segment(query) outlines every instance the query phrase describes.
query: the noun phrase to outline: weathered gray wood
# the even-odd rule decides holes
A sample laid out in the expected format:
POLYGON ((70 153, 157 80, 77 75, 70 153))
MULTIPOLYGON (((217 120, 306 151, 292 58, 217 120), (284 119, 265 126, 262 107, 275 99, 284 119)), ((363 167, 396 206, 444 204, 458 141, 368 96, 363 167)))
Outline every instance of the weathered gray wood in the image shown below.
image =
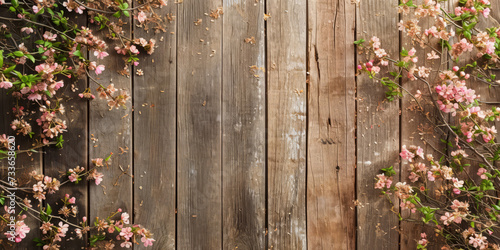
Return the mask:
MULTIPOLYGON (((121 154, 120 148, 127 149, 132 149, 132 103, 130 98, 127 102, 127 108, 109 110, 106 100, 97 98, 90 102, 89 113, 89 159, 106 158, 110 153, 114 153, 107 165, 97 170, 104 174, 103 182, 97 186, 92 180, 89 184, 89 200, 90 204, 89 213, 89 219, 92 223, 98 216, 101 219, 107 217, 119 208, 132 215, 132 178, 125 174, 122 175, 122 169, 129 174, 133 174, 132 161, 132 155, 131 151, 121 154)), ((90 59, 106 66, 105 72, 97 76, 92 72, 91 76, 106 87, 112 82, 116 89, 124 89, 130 95, 132 90, 131 79, 123 76, 118 75, 117 71, 122 70, 124 63, 122 57, 111 51, 110 56, 103 59, 97 59, 92 53, 89 57, 90 59)), ((119 41, 112 41, 107 40, 110 48, 112 49, 117 45, 119 45, 119 41)), ((89 80, 89 85, 94 93, 97 88, 95 83, 89 80)), ((123 26, 127 34, 130 34, 130 23, 123 26)), ((87 169, 93 167, 90 161, 87 169)), ((100 35, 99 32, 94 31, 96 35, 100 35)), ((92 27, 95 31, 98 28, 92 27)))
POLYGON ((223 140, 223 249, 265 249, 265 225, 265 148, 265 115, 266 111, 265 100, 265 61, 264 4, 263 0, 257 3, 253 0, 224 0, 223 56, 223 140))
POLYGON ((267 79, 268 101, 268 191, 268 249, 307 249, 305 200, 306 190, 305 182, 306 176, 306 48, 307 17, 306 8, 307 0, 277 0, 275 1, 267 1, 267 12, 272 16, 267 19, 267 65, 268 75, 267 79))
POLYGON ((177 245, 178 249, 218 249, 222 247, 222 231, 221 148, 221 121, 224 117, 221 113, 222 35, 222 18, 213 19, 205 14, 222 6, 222 0, 208 0, 206 1, 185 1, 178 5, 177 62, 177 109, 177 200, 178 204, 177 245))
MULTIPOLYGON (((370 249, 375 247, 382 249, 398 249, 398 228, 399 224, 397 215, 391 211, 392 206, 384 197, 380 196, 380 191, 374 188, 376 174, 380 173, 380 169, 393 165, 395 170, 399 172, 399 100, 388 103, 384 101, 386 88, 380 84, 370 79, 364 74, 357 77, 357 168, 356 172, 357 178, 357 197, 359 204, 357 208, 357 223, 358 227, 357 242, 357 249, 370 249)), ((399 42, 397 24, 399 20, 396 8, 398 1, 394 0, 383 1, 373 0, 367 0, 360 3, 358 8, 356 25, 357 39, 363 38, 368 40, 373 36, 379 36, 382 46, 390 56, 398 57, 399 42)), ((358 55, 358 62, 368 60, 362 55, 358 55)), ((394 211, 398 211, 398 202, 394 200, 394 211)), ((394 176, 394 182, 398 181, 398 176, 394 176)))
POLYGON ((355 155, 355 73, 354 48, 355 6, 348 0, 339 0, 331 1, 308 1, 309 18, 308 23, 309 28, 308 61, 309 80, 308 97, 308 113, 307 196, 307 240, 309 249, 355 249, 356 235, 356 221, 354 205, 355 195, 355 172, 356 168, 355 155))
MULTIPOLYGON (((133 72, 134 97, 134 123, 133 127, 134 149, 134 223, 141 224, 152 232, 155 240, 153 247, 157 249, 175 249, 176 162, 176 21, 166 24, 166 33, 153 34, 152 30, 148 33, 141 28, 137 28, 134 32, 134 38, 152 38, 156 40, 157 46, 153 55, 140 56, 141 62, 136 68, 144 71, 144 75, 140 76, 133 72)), ((176 17, 177 5, 170 4, 155 12, 161 15, 172 14, 176 17)), ((136 245, 135 249, 145 249, 141 243, 140 247, 136 245)))

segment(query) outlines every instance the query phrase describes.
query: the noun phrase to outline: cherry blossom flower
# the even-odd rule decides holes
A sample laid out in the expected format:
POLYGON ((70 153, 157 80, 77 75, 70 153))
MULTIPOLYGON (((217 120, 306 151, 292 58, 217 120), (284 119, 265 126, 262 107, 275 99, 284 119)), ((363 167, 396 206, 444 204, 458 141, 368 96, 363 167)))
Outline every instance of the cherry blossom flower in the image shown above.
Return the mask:
POLYGON ((102 73, 105 69, 105 66, 103 65, 99 65, 95 68, 95 72, 97 76, 98 75, 102 73))
POLYGON ((137 20, 141 23, 144 23, 142 22, 146 21, 147 17, 145 13, 142 11, 140 11, 137 16, 137 20))
POLYGON ((404 160, 408 160, 409 162, 413 162, 412 161, 415 156, 416 155, 411 152, 407 150, 406 145, 403 145, 402 148, 400 155, 404 160))
POLYGON ((102 59, 108 56, 109 54, 105 51, 96 51, 98 50, 94 51, 94 57, 95 55, 98 59, 102 59))
POLYGON ((54 34, 48 31, 46 31, 43 36, 44 39, 48 41, 55 41, 57 36, 57 34, 54 34))
POLYGON ((23 32, 27 34, 29 34, 33 33, 33 29, 29 27, 23 27, 22 29, 21 27, 21 32, 23 32))
POLYGON ((438 59, 440 58, 439 55, 437 55, 435 51, 431 51, 430 53, 427 53, 427 59, 430 60, 438 59))
POLYGON ((0 88, 8 89, 12 87, 14 85, 9 81, 1 81, 0 84, 0 88))
POLYGON ((378 174, 380 175, 377 175, 378 180, 375 185, 375 188, 378 189, 383 189, 384 187, 389 188, 391 187, 392 181, 392 177, 388 177, 383 174, 378 174))
POLYGON ((481 177, 481 179, 485 179, 489 178, 484 174, 488 171, 487 170, 483 168, 479 168, 477 174, 477 175, 481 177))
POLYGON ((155 240, 151 238, 143 237, 142 236, 141 240, 144 244, 145 247, 152 246, 153 246, 153 243, 155 240))

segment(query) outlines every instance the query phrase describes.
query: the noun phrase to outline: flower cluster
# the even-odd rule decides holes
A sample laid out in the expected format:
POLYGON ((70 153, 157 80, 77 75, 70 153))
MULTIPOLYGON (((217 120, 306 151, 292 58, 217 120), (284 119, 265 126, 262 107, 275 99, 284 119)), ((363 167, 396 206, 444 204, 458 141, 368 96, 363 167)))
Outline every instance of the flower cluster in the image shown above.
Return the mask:
MULTIPOLYGON (((406 175, 401 181, 393 184, 392 176, 396 173, 393 167, 386 168, 376 175, 374 187, 388 197, 393 196, 399 199, 400 210, 412 212, 399 213, 399 218, 407 221, 406 215, 413 213, 425 223, 434 226, 436 236, 442 237, 434 242, 444 242, 440 249, 500 249, 499 245, 492 243, 497 239, 492 235, 500 216, 500 203, 496 194, 500 180, 500 171, 495 163, 500 159, 500 148, 496 141, 497 130, 493 123, 500 120, 500 108, 485 104, 472 86, 479 84, 485 84, 494 87, 500 86, 500 81, 496 80, 495 70, 499 68, 500 42, 500 28, 496 27, 484 29, 485 25, 476 25, 490 16, 491 4, 489 0, 463 0, 451 11, 445 11, 441 6, 444 1, 422 0, 402 0, 397 10, 404 15, 398 26, 399 30, 417 46, 400 50, 400 58, 390 58, 386 53, 380 53, 381 48, 380 39, 374 37, 367 43, 362 39, 355 42, 359 50, 367 56, 358 64, 358 73, 364 73, 388 88, 387 99, 391 101, 404 95, 397 94, 404 90, 411 102, 410 107, 418 107, 417 111, 427 118, 429 124, 420 126, 418 132, 421 136, 428 133, 420 129, 428 125, 431 129, 433 138, 440 138, 444 144, 423 141, 424 145, 429 145, 438 153, 442 155, 438 161, 432 154, 425 155, 421 147, 402 145, 400 155, 406 175), (397 84, 400 80, 412 81, 416 84, 421 83, 428 92, 425 96, 420 90, 413 94, 397 84), (398 69, 391 71, 391 67, 382 68, 390 73, 385 76, 381 66, 381 60, 386 60, 398 69), (433 105, 436 116, 429 116, 429 110, 423 108, 429 104, 433 105), (452 58, 451 66, 447 69, 443 61, 452 58)), ((428 235, 422 233, 420 239, 415 239, 418 249, 427 249, 429 242, 428 235)))
MULTIPOLYGON (((124 55, 125 71, 139 64, 139 53, 150 54, 154 53, 157 43, 155 39, 129 37, 124 26, 132 15, 137 21, 137 27, 148 31, 151 27, 155 33, 165 32, 165 22, 173 20, 173 15, 163 17, 155 13, 155 9, 166 5, 168 0, 150 0, 142 2, 137 7, 131 8, 127 1, 115 1, 111 0, 89 1, 63 0, 59 2, 51 0, 22 2, 0 0, 0 7, 5 10, 0 17, 0 93, 13 97, 13 108, 8 121, 14 133, 30 138, 29 145, 10 146, 7 133, 0 135, 0 160, 8 157, 4 149, 13 148, 17 157, 24 153, 31 154, 51 145, 61 148, 64 142, 62 135, 69 127, 64 118, 66 102, 72 100, 83 102, 94 100, 96 95, 106 100, 110 108, 126 107, 130 98, 126 90, 114 88, 113 84, 105 87, 94 77, 110 69, 102 60, 110 55, 114 47, 118 55, 124 55), (90 86, 80 93, 74 81, 79 77, 86 77, 95 87, 90 86), (77 25, 75 16, 81 15, 90 20, 89 26, 77 25), (73 93, 61 92, 70 86, 73 93)), ((16 206, 20 207, 15 225, 7 225, 12 221, 10 207, 6 207, 7 214, 0 218, 0 230, 11 227, 6 236, 16 242, 21 242, 32 229, 23 222, 27 215, 35 215, 42 223, 40 229, 43 238, 34 240, 36 244, 44 249, 60 249, 60 241, 74 239, 67 236, 73 226, 78 238, 92 231, 97 233, 89 237, 92 249, 108 249, 114 245, 113 240, 119 241, 119 246, 128 248, 140 241, 145 247, 153 245, 152 233, 140 225, 130 224, 128 213, 121 213, 120 220, 113 220, 111 216, 104 220, 97 219, 93 224, 87 222, 87 218, 78 218, 77 199, 68 193, 57 204, 57 216, 53 215, 49 195, 57 195, 61 185, 68 183, 77 184, 82 180, 91 181, 99 186, 103 181, 103 175, 99 169, 108 163, 111 155, 105 159, 99 158, 92 160, 92 166, 81 167, 65 166, 66 175, 56 178, 33 172, 29 178, 18 179, 19 183, 0 184, 0 203, 2 204, 10 193, 7 187, 23 187, 21 190, 30 194, 30 199, 16 196, 16 206), (83 220, 79 225, 69 222, 70 217, 83 220), (31 200, 38 201, 36 210, 31 204, 31 200)))

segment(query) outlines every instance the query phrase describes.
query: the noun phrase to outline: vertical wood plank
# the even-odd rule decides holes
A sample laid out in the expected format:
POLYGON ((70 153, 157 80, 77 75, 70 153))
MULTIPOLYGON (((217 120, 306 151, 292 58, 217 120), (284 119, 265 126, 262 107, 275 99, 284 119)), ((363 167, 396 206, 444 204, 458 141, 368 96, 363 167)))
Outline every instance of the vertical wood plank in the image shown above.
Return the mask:
POLYGON ((178 189, 177 200, 178 204, 177 247, 181 249, 217 249, 222 248, 222 231, 221 156, 221 115, 222 33, 222 18, 214 19, 204 14, 223 6, 222 0, 195 1, 187 0, 178 5, 177 64, 177 165, 177 185, 178 189))
MULTIPOLYGON (((7 90, 1 89, 0 94, 0 135, 6 134, 7 137, 11 136, 15 136, 15 146, 16 150, 27 150, 38 144, 37 140, 30 139, 29 135, 23 136, 22 134, 16 135, 16 133, 11 127, 11 122, 15 119, 12 108, 17 104, 25 108, 24 113, 37 112, 39 109, 39 105, 27 100, 18 100, 10 95, 7 90)), ((42 149, 38 149, 38 153, 21 153, 16 156, 15 163, 15 178, 20 187, 33 188, 34 180, 30 175, 31 171, 35 171, 39 174, 43 174, 43 156, 42 149)), ((42 225, 37 218, 37 214, 30 212, 32 216, 26 212, 22 212, 28 217, 24 221, 26 225, 30 228, 30 232, 26 236, 20 243, 11 243, 7 238, 2 235, 3 240, 0 246, 6 249, 32 249, 36 247, 32 239, 41 238, 41 232, 38 228, 42 225)), ((39 201, 33 198, 33 194, 24 192, 16 189, 15 194, 21 198, 29 198, 34 209, 38 209, 39 201)), ((2 159, 0 163, 1 174, 0 179, 7 182, 8 180, 8 169, 9 165, 7 159, 2 159)), ((36 121, 26 118, 26 122, 30 124, 34 133, 40 134, 41 130, 36 121)), ((30 48, 34 48, 34 39, 32 38, 25 41, 26 47, 30 48)), ((19 23, 1 21, 0 25, 6 24, 9 27, 16 27, 19 23)), ((12 17, 12 15, 3 8, 0 12, 4 17, 12 17)), ((17 69, 24 73, 29 71, 28 67, 19 66, 17 69)), ((20 214, 22 211, 20 207, 16 206, 16 214, 20 214)), ((42 31, 36 30, 32 36, 37 35, 42 31)), ((7 43, 11 41, 1 41, 7 43)))
MULTIPOLYGON (((26 150, 37 144, 35 141, 30 139, 29 136, 17 135, 10 125, 14 117, 12 113, 12 109, 16 103, 15 98, 6 95, 6 91, 2 90, 0 93, 1 106, 0 107, 1 116, 3 117, 0 129, 0 135, 5 134, 8 136, 15 136, 15 140, 16 150, 26 150)), ((43 173, 43 157, 40 149, 39 153, 24 153, 18 154, 15 163, 15 178, 20 185, 19 187, 26 187, 30 188, 34 183, 34 179, 29 175, 33 170, 40 174, 43 173)), ((36 247, 33 239, 42 237, 39 228, 41 225, 37 218, 37 214, 30 212, 33 215, 23 212, 27 217, 23 220, 30 229, 30 231, 20 243, 13 243, 4 238, 4 243, 1 245, 7 249, 32 249, 36 247)), ((39 202, 33 198, 33 194, 23 192, 20 190, 16 190, 14 195, 32 200, 33 209, 38 209, 39 202)), ((8 163, 7 159, 0 160, 0 169, 2 169, 1 179, 7 182, 8 163)), ((25 112, 34 110, 38 111, 38 105, 26 105, 26 102, 20 102, 19 105, 25 107, 25 112)), ((27 121, 32 126, 34 131, 36 131, 36 122, 32 121, 27 121)), ((16 205, 16 215, 23 211, 16 205)))
MULTIPOLYGON (((134 110, 133 140, 134 146, 134 223, 143 225, 155 235, 154 249, 175 249, 176 169, 176 46, 176 21, 166 24, 166 33, 161 33, 154 35, 145 31, 141 28, 137 28, 134 32, 135 39, 142 37, 156 39, 157 47, 152 55, 141 56, 140 64, 134 68, 144 70, 144 75, 140 76, 132 71, 134 90, 133 96, 135 105, 134 110)), ((171 4, 154 12, 165 17, 168 13, 177 16, 177 5, 171 4)), ((135 247, 135 249, 145 249, 142 244, 135 247)))
POLYGON ((238 1, 224 0, 223 59, 223 92, 222 96, 223 104, 223 163, 223 249, 265 249, 265 128, 265 69, 265 62, 264 5, 264 1, 244 0, 238 1))
MULTIPOLYGON (((88 159, 88 122, 87 124, 88 107, 86 99, 80 99, 77 94, 71 91, 71 86, 61 90, 66 97, 61 102, 64 106, 66 110, 64 115, 57 114, 61 119, 66 121, 68 128, 68 132, 62 134, 65 141, 61 150, 52 146, 47 148, 44 157, 44 171, 45 175, 59 179, 62 183, 68 177, 61 177, 61 174, 70 169, 79 166, 86 168, 88 159)), ((61 186, 58 192, 47 196, 47 201, 52 207, 54 211, 58 211, 63 205, 61 201, 66 193, 76 198, 76 205, 78 208, 78 215, 76 219, 70 218, 68 219, 76 224, 80 223, 83 216, 87 216, 88 192, 88 182, 84 181, 77 184, 69 182, 61 186)), ((68 242, 64 239, 60 243, 61 247, 83 247, 86 245, 84 240, 77 239, 74 230, 69 230, 66 238, 72 237, 77 240, 68 242)), ((82 93, 87 86, 86 77, 77 81, 73 81, 76 88, 82 93)), ((72 81, 66 81, 65 84, 70 85, 72 81)))
MULTIPOLYGON (((47 148, 44 158, 44 171, 45 175, 57 178, 63 182, 67 177, 60 178, 61 174, 70 169, 79 166, 86 168, 88 163, 88 103, 87 99, 80 99, 77 94, 82 92, 88 87, 87 76, 85 75, 78 79, 65 79, 65 86, 57 94, 62 94, 63 98, 61 102, 64 106, 66 111, 64 115, 58 114, 61 119, 66 121, 68 127, 68 131, 62 134, 65 141, 62 149, 58 149, 53 146, 47 148), (73 93, 73 85, 76 90, 73 93)), ((78 214, 76 219, 70 217, 69 220, 77 225, 80 223, 83 216, 88 216, 87 212, 88 208, 88 182, 83 181, 78 184, 70 182, 60 187, 58 192, 51 195, 47 195, 47 201, 52 207, 53 211, 58 211, 63 205, 61 201, 66 193, 76 198, 76 205, 78 208, 78 214)), ((86 246, 86 236, 82 239, 78 239, 73 230, 69 230, 65 239, 58 243, 62 248, 68 248, 70 247, 81 248, 86 246), (67 241, 71 236, 76 240, 67 241)), ((86 15, 80 16, 77 13, 73 16, 75 23, 82 25, 86 23, 86 15)))
MULTIPOLYGON (((425 154, 431 154, 438 159, 442 156, 439 152, 435 151, 434 148, 440 149, 442 152, 446 152, 446 145, 439 140, 446 139, 446 134, 443 135, 440 131, 448 132, 445 129, 441 130, 434 129, 428 118, 430 118, 434 123, 439 116, 439 111, 435 109, 429 92, 423 82, 416 80, 411 82, 406 76, 402 78, 402 86, 414 96, 419 89, 422 94, 422 99, 418 101, 423 107, 423 113, 411 96, 404 92, 404 96, 401 101, 401 145, 407 146, 414 145, 422 147, 425 154)), ((427 225, 422 222, 420 212, 412 213, 408 210, 401 210, 402 218, 409 219, 413 219, 416 221, 401 221, 400 226, 400 245, 401 249, 417 249, 417 243, 421 237, 421 233, 426 233, 431 242, 436 242, 433 237, 434 233, 434 224, 427 225)), ((427 60, 427 53, 431 52, 432 48, 422 48, 418 43, 414 42, 406 34, 402 34, 401 47, 407 50, 415 48, 419 59, 417 65, 434 69, 438 68, 442 64, 441 70, 448 68, 446 58, 438 60, 427 60)), ((410 183, 409 176, 411 169, 407 162, 401 162, 400 181, 410 183)), ((434 18, 426 18, 419 20, 422 27, 428 28, 435 24, 434 18)), ((438 76, 437 72, 432 72, 427 80, 433 86, 438 76)), ((415 18, 411 10, 409 15, 404 15, 400 18, 405 22, 415 18)), ((452 10, 451 1, 443 3, 443 8, 452 10)), ((431 39, 430 43, 436 48, 440 48, 437 39, 431 39)), ((433 183, 428 183, 429 193, 433 193, 433 183)))
POLYGON ((306 190, 305 182, 306 176, 306 61, 307 0, 274 0, 266 2, 267 6, 266 12, 272 16, 267 21, 267 66, 268 74, 267 79, 268 101, 268 231, 268 249, 307 249, 305 200, 306 190))
MULTIPOLYGON (((374 189, 375 175, 379 173, 381 168, 385 168, 393 165, 396 171, 399 172, 399 138, 400 134, 399 127, 399 100, 388 103, 384 100, 386 91, 381 84, 370 79, 365 73, 357 77, 357 168, 356 172, 357 178, 357 198, 359 202, 357 209, 358 224, 357 245, 358 249, 369 249, 375 247, 382 249, 398 249, 398 217, 390 209, 398 210, 398 202, 394 200, 394 208, 385 198, 380 196, 380 191, 374 189)), ((380 1, 376 0, 367 0, 360 3, 358 8, 356 26, 357 39, 363 38, 368 40, 373 36, 379 36, 382 46, 390 56, 397 57, 399 52, 398 15, 396 8, 398 4, 397 0, 380 1)), ((360 55, 357 60, 367 62, 364 56, 360 55)), ((398 181, 398 177, 394 175, 394 182, 398 181)))
MULTIPOLYGON (((104 166, 97 170, 105 175, 100 185, 95 185, 94 181, 89 183, 89 220, 94 221, 96 217, 105 218, 115 211, 119 208, 128 213, 132 216, 132 178, 127 175, 122 175, 122 169, 132 175, 132 153, 129 152, 121 154, 120 147, 124 149, 128 148, 132 149, 132 106, 130 98, 126 104, 127 108, 109 110, 106 100, 96 98, 96 100, 90 102, 89 113, 89 159, 102 158, 106 158, 110 153, 114 153, 109 162, 108 160, 109 167, 104 166)), ((123 59, 113 51, 109 56, 103 59, 97 59, 92 52, 89 56, 90 60, 106 66, 105 72, 97 76, 92 72, 91 74, 93 78, 98 80, 106 87, 112 82, 117 90, 124 89, 130 95, 132 90, 131 79, 120 75, 116 72, 123 69, 124 63, 123 59)), ((112 41, 106 40, 110 49, 119 45, 119 41, 112 41)), ((132 28, 130 24, 125 24, 122 29, 129 35, 132 28)), ((89 81, 89 85, 94 92, 97 87, 95 83, 89 81)), ((92 27, 96 35, 101 36, 96 27, 92 27)), ((94 166, 89 161, 87 169, 94 166)))
POLYGON ((354 46, 355 6, 349 0, 321 1, 309 1, 309 20, 308 69, 309 73, 308 106, 307 205, 307 215, 308 249, 355 249, 356 220, 354 207, 355 193, 355 109, 354 46))

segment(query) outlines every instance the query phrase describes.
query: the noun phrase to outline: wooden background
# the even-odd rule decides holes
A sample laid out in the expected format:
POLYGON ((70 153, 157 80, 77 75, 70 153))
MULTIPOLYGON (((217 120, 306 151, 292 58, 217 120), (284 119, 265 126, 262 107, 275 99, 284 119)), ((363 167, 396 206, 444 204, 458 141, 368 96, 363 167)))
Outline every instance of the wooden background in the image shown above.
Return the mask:
MULTIPOLYGON (((118 207, 133 214, 133 221, 151 229, 156 240, 153 249, 414 249, 423 225, 416 223, 401 223, 389 204, 373 187, 379 169, 393 165, 399 174, 399 148, 404 144, 422 144, 423 135, 415 133, 415 129, 425 125, 426 118, 407 108, 411 104, 407 98, 389 103, 384 101, 384 87, 365 76, 355 76, 355 66, 362 56, 356 53, 353 41, 377 35, 390 55, 396 57, 401 46, 412 46, 400 39, 397 24, 401 18, 396 9, 399 0, 363 0, 357 5, 350 0, 183 0, 161 9, 161 13, 176 16, 167 26, 167 33, 157 34, 158 47, 152 56, 147 56, 132 70, 143 69, 144 76, 121 77, 115 72, 122 67, 122 59, 116 54, 98 62, 106 65, 106 72, 98 78, 130 91, 132 98, 128 109, 109 111, 104 101, 96 100, 89 103, 76 97, 68 86, 65 90, 69 132, 64 134, 66 144, 62 150, 50 149, 43 154, 24 155, 17 160, 18 174, 36 170, 54 176, 76 166, 88 166, 91 159, 114 153, 110 168, 104 170, 105 178, 100 186, 84 183, 64 186, 52 201, 56 201, 66 193, 76 195, 81 215, 103 218, 118 207), (225 13, 216 20, 206 15, 221 6, 225 13), (244 41, 248 38, 254 38, 250 44, 244 41)), ((152 36, 130 24, 126 28, 135 37, 152 36)), ((2 119, 0 134, 11 134, 10 119, 2 119)), ((86 244, 78 240, 71 243, 62 242, 65 249, 78 249, 86 244)), ((89 84, 95 91, 95 85, 84 79, 76 83, 81 93, 89 84)), ((10 112, 10 99, 2 97, 2 114, 10 112)), ((35 249, 26 239, 17 249, 35 249)), ((426 149, 440 141, 429 135, 426 149)), ((27 239, 40 236, 38 230, 32 230, 27 239)), ((417 90, 411 83, 402 83, 409 89, 417 90)), ((28 141, 18 136, 18 144, 28 141)), ((30 224, 34 228, 38 222, 31 219, 30 224)))

